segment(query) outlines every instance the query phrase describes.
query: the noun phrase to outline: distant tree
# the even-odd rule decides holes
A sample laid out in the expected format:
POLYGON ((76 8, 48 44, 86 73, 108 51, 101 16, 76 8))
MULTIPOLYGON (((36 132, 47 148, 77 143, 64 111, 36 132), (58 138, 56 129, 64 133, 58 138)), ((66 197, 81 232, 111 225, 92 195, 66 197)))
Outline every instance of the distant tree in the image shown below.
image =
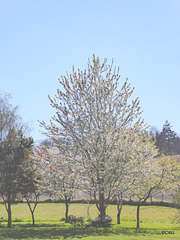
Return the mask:
POLYGON ((40 146, 52 147, 53 146, 53 142, 52 141, 48 139, 45 139, 41 141, 39 145, 40 146))
POLYGON ((177 154, 176 144, 177 142, 177 134, 171 129, 172 127, 170 123, 171 122, 166 121, 161 132, 159 134, 157 131, 156 136, 156 145, 160 152, 160 154, 169 155, 177 154))
POLYGON ((159 131, 156 127, 152 126, 151 125, 150 132, 152 135, 153 141, 156 141, 158 136, 159 136, 160 132, 159 131))
POLYGON ((106 58, 101 65, 99 58, 93 56, 92 63, 89 59, 88 65, 88 69, 83 72, 79 70, 75 73, 74 68, 72 74, 66 76, 62 76, 59 80, 61 88, 57 90, 57 96, 53 99, 49 97, 52 107, 56 109, 56 115, 52 118, 49 126, 45 122, 41 122, 41 126, 45 128, 47 136, 58 142, 57 146, 62 154, 69 162, 72 166, 76 166, 75 174, 81 176, 84 189, 92 193, 102 220, 106 214, 106 209, 109 201, 114 195, 116 183, 118 182, 120 172, 119 169, 119 162, 123 153, 119 151, 121 143, 120 142, 121 136, 125 137, 127 129, 132 128, 144 129, 146 128, 141 117, 141 113, 139 105, 139 99, 132 100, 132 96, 133 90, 127 80, 126 80, 119 89, 119 70, 113 69, 113 63, 108 66, 106 58))
POLYGON ((174 147, 173 145, 174 150, 174 154, 180 155, 180 138, 177 134, 174 140, 174 147))

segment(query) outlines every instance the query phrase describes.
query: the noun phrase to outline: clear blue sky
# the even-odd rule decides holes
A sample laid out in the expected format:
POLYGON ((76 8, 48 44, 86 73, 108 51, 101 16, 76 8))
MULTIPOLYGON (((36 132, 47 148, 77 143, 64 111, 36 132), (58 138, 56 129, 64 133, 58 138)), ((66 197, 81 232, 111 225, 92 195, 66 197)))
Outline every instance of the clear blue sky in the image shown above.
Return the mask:
POLYGON ((33 129, 30 133, 37 142, 44 137, 39 133, 40 128, 37 120, 44 120, 48 122, 53 113, 49 102, 48 95, 54 96, 59 85, 58 77, 72 71, 72 65, 83 70, 87 67, 88 58, 94 54, 102 60, 106 56, 110 62, 113 57, 116 65, 120 66, 121 82, 127 77, 135 89, 134 96, 140 98, 144 118, 147 123, 161 130, 166 120, 170 121, 174 131, 180 134, 180 12, 180 0, 174 0, 61 0, 0 0, 0 89, 5 92, 12 93, 12 104, 20 106, 20 114, 25 122, 29 123, 33 129))

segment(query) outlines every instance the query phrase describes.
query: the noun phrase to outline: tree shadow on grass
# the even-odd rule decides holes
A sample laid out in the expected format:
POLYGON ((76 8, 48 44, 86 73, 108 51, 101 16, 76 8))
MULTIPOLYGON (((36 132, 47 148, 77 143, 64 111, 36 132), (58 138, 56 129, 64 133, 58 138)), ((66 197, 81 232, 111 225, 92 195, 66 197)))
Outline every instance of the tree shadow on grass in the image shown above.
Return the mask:
POLYGON ((67 239, 79 238, 79 239, 90 236, 108 236, 125 234, 126 235, 148 234, 161 234, 161 231, 156 229, 145 229, 127 228, 123 228, 120 226, 113 226, 110 228, 106 228, 84 227, 75 227, 67 225, 68 226, 64 225, 63 226, 54 224, 55 225, 41 224, 40 224, 33 227, 29 225, 18 225, 11 228, 12 229, 6 228, 0 228, 0 239, 4 239, 8 238, 13 240, 20 239, 28 239, 26 238, 33 239, 67 239))

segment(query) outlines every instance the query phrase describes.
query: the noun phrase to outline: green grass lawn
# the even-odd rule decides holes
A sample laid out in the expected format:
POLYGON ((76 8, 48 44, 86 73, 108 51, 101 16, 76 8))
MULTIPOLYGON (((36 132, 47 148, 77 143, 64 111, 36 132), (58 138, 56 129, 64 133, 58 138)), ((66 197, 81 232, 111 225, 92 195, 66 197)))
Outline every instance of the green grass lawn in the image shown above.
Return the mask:
MULTIPOLYGON (((13 219, 13 225, 11 229, 6 228, 8 222, 3 222, 0 228, 0 239, 16 240, 22 239, 26 240, 33 239, 39 240, 52 239, 67 239, 78 240, 76 239, 94 240, 98 239, 102 240, 113 239, 111 240, 142 239, 180 239, 180 224, 175 223, 174 218, 175 218, 176 210, 172 208, 148 206, 142 207, 140 211, 140 229, 136 229, 136 206, 123 206, 120 225, 116 225, 116 206, 110 205, 107 210, 107 214, 111 216, 113 220, 113 224, 111 228, 78 227, 75 227, 70 224, 66 224, 61 220, 64 216, 65 208, 65 204, 55 203, 42 203, 37 206, 35 214, 36 224, 35 228, 31 226, 31 216, 27 204, 21 204, 13 205, 12 209, 13 219), (162 231, 174 231, 174 234, 162 234, 162 231)), ((83 217, 88 218, 87 210, 89 205, 85 204, 71 204, 69 213, 78 217, 83 217)), ((96 218, 98 214, 95 205, 90 205, 89 212, 92 219, 96 218)), ((4 205, 0 204, 0 217, 6 220, 7 218, 7 214, 4 205)))

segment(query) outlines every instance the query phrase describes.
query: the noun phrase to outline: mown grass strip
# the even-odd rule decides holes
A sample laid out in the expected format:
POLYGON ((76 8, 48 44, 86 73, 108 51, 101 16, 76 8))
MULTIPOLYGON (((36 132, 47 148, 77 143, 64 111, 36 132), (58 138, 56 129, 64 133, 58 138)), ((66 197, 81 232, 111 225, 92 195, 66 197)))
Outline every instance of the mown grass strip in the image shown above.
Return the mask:
MULTIPOLYGON (((108 206, 107 213, 113 218, 113 226, 109 228, 77 227, 73 227, 71 224, 66 224, 60 219, 64 217, 65 206, 61 203, 42 203, 38 205, 35 215, 36 217, 36 226, 32 228, 31 221, 31 216, 26 204, 22 204, 14 205, 12 210, 13 212, 13 227, 10 229, 6 228, 7 222, 3 222, 0 231, 0 240, 14 240, 21 239, 27 240, 31 239, 35 240, 58 239, 70 239, 77 240, 75 239, 96 240, 96 239, 105 240, 110 239, 115 240, 124 239, 122 240, 131 239, 180 239, 180 225, 173 222, 176 210, 172 208, 146 206, 148 207, 142 207, 140 229, 136 229, 136 206, 123 206, 121 221, 121 225, 116 225, 116 206, 112 205, 108 206), (174 231, 174 234, 162 234, 162 230, 174 231)), ((87 221, 87 204, 72 204, 70 207, 70 214, 80 217, 85 217, 87 221)), ((91 204, 89 211, 91 218, 95 218, 98 213, 95 206, 91 204)), ((0 203, 0 216, 7 217, 7 214, 3 205, 0 203)))

